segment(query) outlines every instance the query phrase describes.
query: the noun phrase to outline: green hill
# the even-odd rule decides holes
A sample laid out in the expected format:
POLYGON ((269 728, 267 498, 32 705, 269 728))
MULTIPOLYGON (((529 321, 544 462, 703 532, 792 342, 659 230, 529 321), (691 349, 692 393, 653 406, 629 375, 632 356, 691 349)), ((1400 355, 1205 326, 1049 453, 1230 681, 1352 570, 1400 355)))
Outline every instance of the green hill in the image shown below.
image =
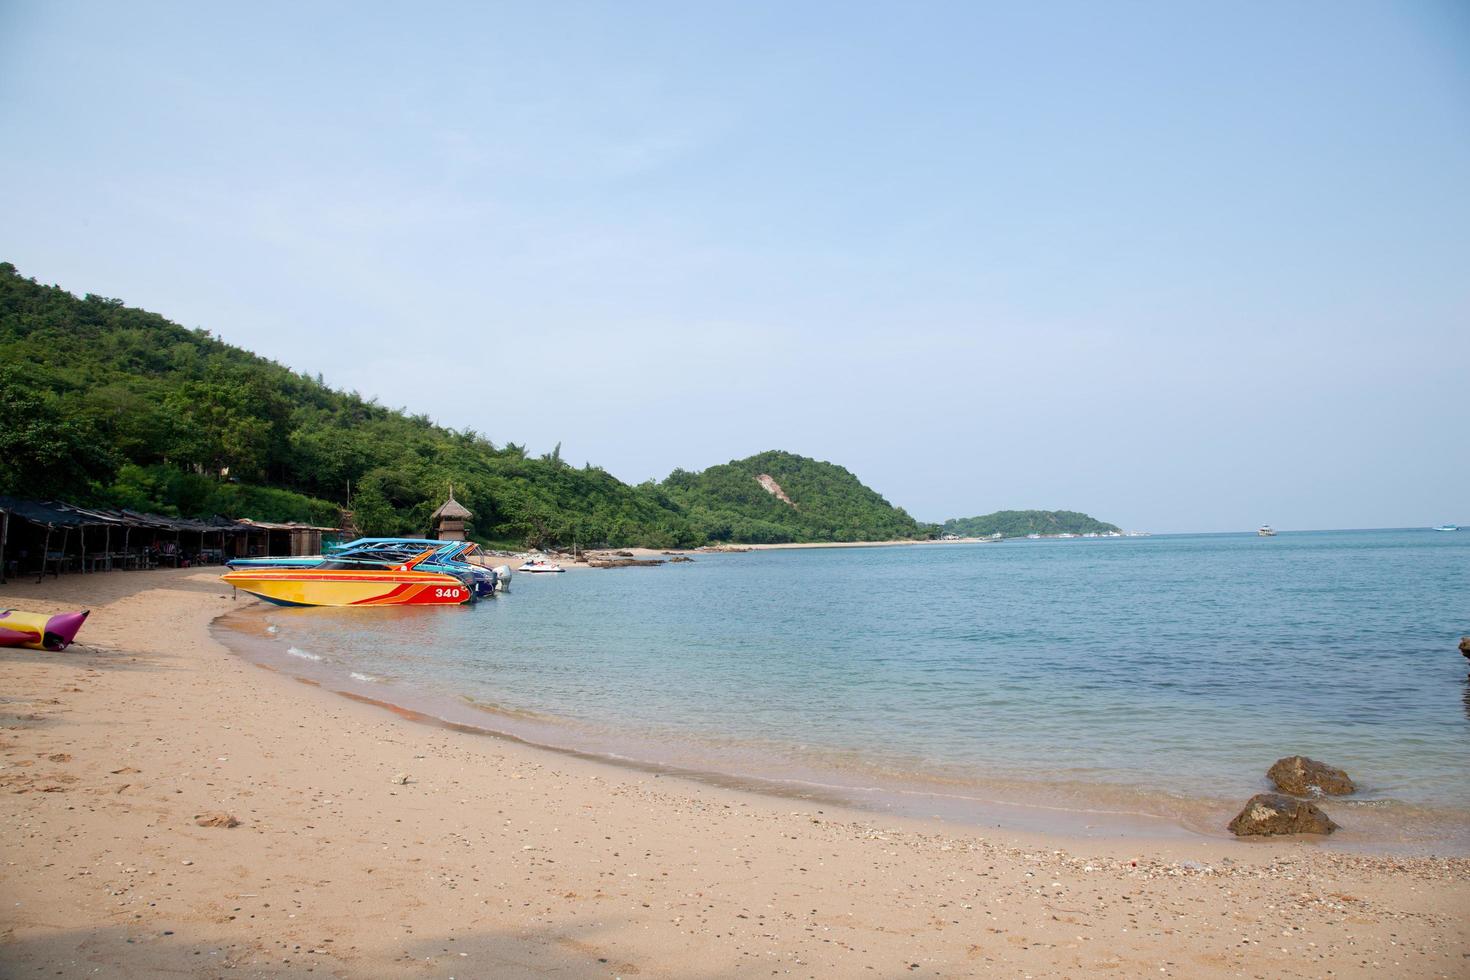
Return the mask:
POLYGON ((1021 537, 1034 533, 1046 535, 1066 533, 1078 534, 1115 532, 1121 530, 1114 525, 1100 521, 1080 512, 1029 510, 1020 511, 1006 510, 981 516, 948 520, 940 527, 943 533, 967 537, 985 537, 998 533, 1005 537, 1021 537))
POLYGON ((627 486, 598 467, 573 468, 554 453, 534 458, 512 443, 497 446, 477 432, 452 430, 324 385, 321 381, 114 299, 74 295, 20 276, 12 264, 0 263, 0 482, 0 493, 115 505, 190 516, 215 514, 336 524, 350 484, 357 527, 374 534, 421 534, 452 480, 456 497, 475 512, 472 529, 477 538, 542 544, 566 542, 666 547, 700 542, 690 523, 657 485, 627 486))
POLYGON ((225 515, 337 525, 351 488, 351 513, 358 528, 370 534, 421 534, 452 483, 456 497, 475 513, 470 532, 480 540, 522 543, 670 547, 717 541, 735 542, 882 539, 921 535, 919 525, 839 466, 772 452, 695 474, 677 471, 664 482, 628 486, 597 466, 572 467, 555 451, 535 458, 513 443, 496 444, 482 434, 436 426, 429 419, 327 387, 322 381, 114 299, 69 293, 22 277, 11 263, 0 263, 0 494, 116 506, 186 516, 225 515), (778 481, 795 506, 768 494, 755 479, 761 472, 778 481))
POLYGON ((686 513, 699 535, 715 541, 769 542, 859 541, 923 537, 932 532, 863 484, 843 467, 784 452, 770 451, 694 473, 676 469, 660 486, 686 513))

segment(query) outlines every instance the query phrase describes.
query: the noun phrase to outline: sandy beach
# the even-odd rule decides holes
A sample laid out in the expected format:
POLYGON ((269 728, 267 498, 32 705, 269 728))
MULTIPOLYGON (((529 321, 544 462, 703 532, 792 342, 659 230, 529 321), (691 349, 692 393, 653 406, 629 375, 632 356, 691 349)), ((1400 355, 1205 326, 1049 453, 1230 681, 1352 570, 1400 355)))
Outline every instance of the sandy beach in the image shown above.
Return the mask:
POLYGON ((209 569, 84 575, 0 587, 0 608, 93 610, 78 644, 65 654, 0 650, 0 820, 2 824, 0 971, 3 975, 462 977, 571 976, 962 976, 1463 977, 1470 974, 1470 860, 1352 856, 1307 841, 1129 840, 1110 843, 975 829, 777 799, 559 755, 505 740, 435 726, 246 664, 211 638, 209 622, 241 604, 209 569))

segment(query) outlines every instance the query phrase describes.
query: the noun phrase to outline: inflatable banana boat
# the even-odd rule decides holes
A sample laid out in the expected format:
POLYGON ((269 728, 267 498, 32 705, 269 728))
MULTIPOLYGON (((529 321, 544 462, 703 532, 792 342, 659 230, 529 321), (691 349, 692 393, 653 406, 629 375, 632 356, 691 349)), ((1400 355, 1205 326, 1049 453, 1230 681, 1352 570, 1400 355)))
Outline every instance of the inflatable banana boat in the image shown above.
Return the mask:
POLYGON ((88 610, 49 615, 13 610, 0 610, 0 647, 20 647, 57 652, 65 650, 74 640, 77 633, 89 614, 88 610))

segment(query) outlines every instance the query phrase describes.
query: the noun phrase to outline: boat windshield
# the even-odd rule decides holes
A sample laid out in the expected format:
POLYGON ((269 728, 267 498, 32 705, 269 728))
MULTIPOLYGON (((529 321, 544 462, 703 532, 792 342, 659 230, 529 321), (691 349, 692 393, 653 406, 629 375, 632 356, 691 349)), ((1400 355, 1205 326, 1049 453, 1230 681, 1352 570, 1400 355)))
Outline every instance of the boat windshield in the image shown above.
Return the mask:
POLYGON ((392 560, 376 559, 357 559, 343 558, 324 561, 314 567, 318 570, 389 570, 400 562, 392 560))

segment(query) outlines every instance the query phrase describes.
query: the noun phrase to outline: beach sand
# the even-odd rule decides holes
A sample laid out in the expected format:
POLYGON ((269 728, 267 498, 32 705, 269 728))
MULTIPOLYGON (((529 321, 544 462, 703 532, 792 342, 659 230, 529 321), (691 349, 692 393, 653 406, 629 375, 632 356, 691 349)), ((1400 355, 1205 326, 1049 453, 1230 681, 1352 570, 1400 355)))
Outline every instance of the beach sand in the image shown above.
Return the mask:
POLYGON ((1470 974, 1470 861, 1354 856, 1302 841, 1085 841, 911 821, 762 796, 576 759, 495 738, 427 725, 242 662, 210 638, 209 621, 238 606, 213 569, 99 574, 0 587, 0 606, 51 612, 87 606, 94 614, 67 654, 0 650, 0 975, 454 977, 579 976, 915 976, 1464 977, 1470 974), (239 826, 200 826, 213 814, 231 814, 239 826))

